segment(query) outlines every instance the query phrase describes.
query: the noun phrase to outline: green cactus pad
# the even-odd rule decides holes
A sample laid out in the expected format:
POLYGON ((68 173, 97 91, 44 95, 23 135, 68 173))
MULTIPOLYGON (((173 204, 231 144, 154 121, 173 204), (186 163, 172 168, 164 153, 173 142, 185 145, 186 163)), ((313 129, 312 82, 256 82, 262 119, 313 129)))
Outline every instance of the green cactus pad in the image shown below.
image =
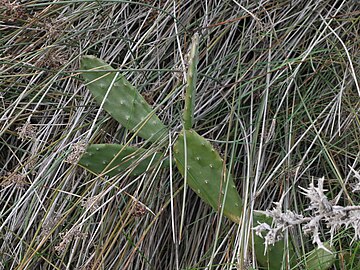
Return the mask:
MULTIPOLYGON (((226 184, 224 180, 223 161, 209 142, 192 130, 183 130, 180 134, 174 146, 174 155, 177 167, 182 175, 185 176, 185 149, 184 134, 186 135, 187 157, 187 165, 188 169, 187 178, 187 183, 197 194, 201 199, 218 211, 225 195, 223 194, 226 184)), ((241 199, 232 178, 230 177, 224 205, 223 214, 236 223, 240 223, 241 218, 242 204, 241 199)))
MULTIPOLYGON (((152 159, 152 155, 145 158, 143 157, 147 150, 129 146, 125 146, 118 144, 93 144, 88 146, 85 152, 79 161, 78 164, 89 170, 91 172, 98 175, 103 173, 106 175, 111 177, 127 170, 131 167, 134 168, 129 175, 139 175, 146 171, 152 159)), ((163 157, 161 153, 156 153, 151 166, 155 166, 163 157)), ((165 160, 162 166, 169 166, 169 161, 165 160)))
POLYGON ((153 142, 163 137, 166 133, 167 129, 165 126, 154 113, 151 107, 132 85, 121 75, 116 72, 112 67, 103 61, 93 56, 83 56, 81 59, 81 69, 88 71, 82 73, 88 88, 95 98, 96 102, 103 105, 104 110, 108 112, 111 116, 121 124, 132 132, 143 138, 153 142))
POLYGON ((199 36, 196 32, 193 37, 189 57, 189 66, 187 74, 187 83, 185 95, 185 106, 183 114, 184 128, 187 130, 191 129, 194 123, 194 114, 195 100, 196 90, 197 74, 198 54, 199 36))
POLYGON ((333 253, 331 253, 321 248, 318 248, 314 249, 308 254, 306 262, 306 269, 311 270, 325 270, 330 269, 331 266, 335 263, 336 257, 336 251, 333 246, 332 248, 329 243, 325 242, 323 246, 333 253))
MULTIPOLYGON (((282 269, 284 259, 285 245, 284 240, 277 241, 274 245, 268 246, 266 254, 265 251, 264 238, 259 237, 261 236, 254 235, 254 245, 255 253, 257 261, 263 268, 260 269, 276 270, 285 269, 291 269, 284 266, 282 269)), ((253 220, 254 227, 258 225, 258 223, 266 223, 270 225, 272 222, 272 218, 268 217, 264 214, 260 213, 254 213, 253 220)), ((289 256, 290 266, 294 266, 296 263, 296 255, 293 247, 289 244, 289 256)))

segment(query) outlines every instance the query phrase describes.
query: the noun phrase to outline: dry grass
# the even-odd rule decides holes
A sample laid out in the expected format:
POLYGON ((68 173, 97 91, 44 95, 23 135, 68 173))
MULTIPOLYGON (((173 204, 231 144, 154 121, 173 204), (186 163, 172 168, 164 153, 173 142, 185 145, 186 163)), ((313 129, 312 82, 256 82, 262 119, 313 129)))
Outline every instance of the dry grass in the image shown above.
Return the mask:
MULTIPOLYGON (((359 172, 360 126, 359 118, 360 90, 358 79, 360 56, 359 21, 360 5, 359 1, 137 1, 2 1, 0 8, 0 269, 205 269, 244 269, 256 266, 249 239, 253 231, 250 215, 254 209, 268 209, 285 194, 283 207, 301 213, 309 201, 299 193, 298 185, 305 187, 315 178, 325 176, 324 187, 329 190, 327 195, 342 205, 358 205, 358 197, 351 193, 355 170, 359 172), (160 109, 157 115, 171 127, 172 142, 181 127, 182 96, 184 87, 185 56, 194 31, 200 32, 200 57, 195 129, 219 148, 227 161, 246 205, 243 224, 239 226, 220 218, 189 189, 186 202, 182 201, 183 181, 177 170, 154 169, 136 178, 123 174, 110 179, 95 176, 66 161, 75 143, 87 140, 96 143, 110 142, 140 144, 141 140, 133 137, 105 113, 100 111, 80 79, 78 65, 80 55, 93 54, 123 70, 129 80, 160 109)), ((342 230, 335 236, 337 251, 350 250, 352 258, 356 260, 356 245, 350 245, 351 231, 342 230)), ((303 237, 300 230, 291 232, 300 255, 311 247, 311 241, 303 237)), ((334 269, 348 269, 341 261, 334 269)))

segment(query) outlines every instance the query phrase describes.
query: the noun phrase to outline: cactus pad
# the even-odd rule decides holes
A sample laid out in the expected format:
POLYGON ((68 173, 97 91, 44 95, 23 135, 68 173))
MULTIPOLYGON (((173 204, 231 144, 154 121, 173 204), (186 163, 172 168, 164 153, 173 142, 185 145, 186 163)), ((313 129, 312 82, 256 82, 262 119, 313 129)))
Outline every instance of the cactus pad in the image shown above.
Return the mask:
MULTIPOLYGON (((139 175, 146 171, 152 159, 153 155, 143 158, 146 151, 145 149, 141 149, 129 146, 124 147, 123 145, 117 144, 93 144, 88 146, 85 153, 80 159, 78 164, 84 167, 95 174, 104 174, 111 177, 127 170, 131 167, 134 167, 130 174, 133 175, 139 175)), ((156 153, 152 163, 155 166, 163 158, 161 153, 156 153)), ((169 161, 165 160, 162 166, 169 166, 169 161)))
POLYGON ((194 114, 195 100, 196 90, 197 74, 198 54, 199 36, 196 32, 193 37, 190 51, 189 56, 189 66, 187 74, 187 83, 185 97, 185 106, 183 114, 184 128, 187 130, 191 129, 194 123, 194 114))
POLYGON ((124 76, 119 74, 109 65, 103 61, 93 56, 84 56, 81 60, 81 69, 88 71, 82 73, 88 88, 95 98, 96 102, 103 105, 104 110, 108 112, 111 116, 127 129, 141 137, 149 140, 153 142, 161 138, 165 135, 167 130, 165 126, 154 113, 151 107, 132 85, 126 80, 124 76))
POLYGON ((224 179, 223 162, 219 155, 208 141, 192 130, 183 130, 174 145, 174 155, 177 167, 182 175, 185 176, 185 146, 184 133, 186 136, 187 158, 187 165, 188 169, 187 174, 187 183, 197 194, 200 198, 211 206, 217 211, 219 211, 222 204, 224 196, 227 195, 223 207, 223 214, 236 223, 240 223, 242 207, 241 199, 232 178, 230 177, 226 194, 224 194, 226 184, 224 179))
MULTIPOLYGON (((331 245, 327 242, 323 244, 325 248, 332 252, 332 253, 329 252, 321 248, 317 248, 312 250, 308 255, 306 261, 306 269, 311 270, 326 270, 330 268, 335 262, 336 258, 336 252, 335 248, 330 246, 331 245)), ((353 269, 357 269, 359 268, 355 268, 353 269)))
MULTIPOLYGON (((273 245, 269 245, 265 254, 265 249, 264 238, 259 237, 261 236, 254 235, 254 246, 256 258, 259 264, 263 267, 265 267, 260 269, 276 270, 283 269, 289 269, 285 267, 281 268, 285 259, 284 254, 286 252, 284 248, 285 246, 284 240, 279 240, 273 245)), ((260 213, 254 213, 253 222, 254 226, 256 226, 260 223, 266 223, 271 225, 272 221, 272 217, 268 217, 264 214, 260 213)), ((289 247, 290 265, 293 266, 296 264, 296 255, 293 248, 290 244, 289 247)))

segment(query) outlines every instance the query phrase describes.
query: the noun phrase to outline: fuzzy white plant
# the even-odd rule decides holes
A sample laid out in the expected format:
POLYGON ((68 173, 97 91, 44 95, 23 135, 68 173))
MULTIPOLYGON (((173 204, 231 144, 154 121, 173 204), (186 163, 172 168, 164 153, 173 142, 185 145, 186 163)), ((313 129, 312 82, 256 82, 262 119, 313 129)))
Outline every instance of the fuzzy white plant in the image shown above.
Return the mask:
POLYGON ((269 245, 274 245, 275 242, 283 238, 283 232, 288 229, 301 224, 304 233, 312 236, 313 242, 314 244, 330 253, 331 253, 324 245, 320 238, 319 232, 321 225, 321 221, 328 228, 330 235, 330 243, 331 245, 334 234, 342 227, 354 229, 354 234, 353 241, 359 239, 360 239, 360 206, 346 206, 332 205, 324 193, 324 178, 320 178, 316 187, 312 181, 308 189, 300 187, 303 191, 303 194, 310 199, 310 205, 305 211, 310 212, 310 215, 305 217, 301 214, 297 214, 289 210, 283 211, 282 206, 284 197, 281 198, 280 202, 275 203, 274 209, 261 212, 272 218, 273 222, 272 226, 265 223, 260 223, 255 227, 253 228, 256 234, 263 238, 263 232, 266 232, 265 238, 265 251, 269 245))

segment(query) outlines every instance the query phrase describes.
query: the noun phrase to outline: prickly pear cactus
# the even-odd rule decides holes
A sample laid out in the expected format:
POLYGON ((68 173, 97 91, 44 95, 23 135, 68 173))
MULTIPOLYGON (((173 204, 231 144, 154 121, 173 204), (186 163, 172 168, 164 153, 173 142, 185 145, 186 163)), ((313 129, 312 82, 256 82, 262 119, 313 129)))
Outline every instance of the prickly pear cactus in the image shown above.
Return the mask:
POLYGON ((196 32, 193 37, 189 57, 189 66, 187 74, 187 83, 185 95, 185 106, 183 116, 184 124, 184 128, 187 130, 191 129, 194 123, 194 114, 195 100, 196 90, 197 74, 198 54, 199 36, 196 32))
MULTIPOLYGON (((145 172, 151 162, 152 166, 156 166, 160 162, 163 157, 161 153, 156 153, 153 160, 153 156, 143 157, 146 150, 128 146, 125 147, 119 144, 93 144, 88 147, 86 151, 79 161, 79 164, 95 174, 104 174, 111 177, 119 173, 127 170, 131 167, 134 168, 129 175, 139 175, 145 172)), ((169 161, 165 160, 162 166, 169 166, 169 161)))
POLYGON ((82 73, 82 75, 86 83, 87 87, 93 95, 98 104, 103 104, 103 108, 116 120, 122 125, 139 136, 152 142, 156 141, 163 137, 166 133, 167 129, 165 126, 154 113, 152 109, 142 96, 138 92, 125 78, 109 65, 103 61, 93 56, 83 56, 81 60, 81 69, 87 71, 82 73))
POLYGON ((183 130, 174 145, 174 155, 177 167, 182 175, 185 176, 185 160, 187 157, 187 183, 197 194, 203 200, 211 206, 217 211, 219 211, 222 204, 223 210, 223 214, 234 222, 239 223, 242 209, 241 199, 233 181, 226 172, 226 177, 229 177, 228 188, 226 194, 225 191, 226 183, 224 177, 224 171, 223 162, 218 153, 217 153, 209 142, 192 130, 183 130), (186 138, 187 155, 185 155, 185 136, 186 138), (223 199, 226 195, 225 203, 223 205, 223 199))

